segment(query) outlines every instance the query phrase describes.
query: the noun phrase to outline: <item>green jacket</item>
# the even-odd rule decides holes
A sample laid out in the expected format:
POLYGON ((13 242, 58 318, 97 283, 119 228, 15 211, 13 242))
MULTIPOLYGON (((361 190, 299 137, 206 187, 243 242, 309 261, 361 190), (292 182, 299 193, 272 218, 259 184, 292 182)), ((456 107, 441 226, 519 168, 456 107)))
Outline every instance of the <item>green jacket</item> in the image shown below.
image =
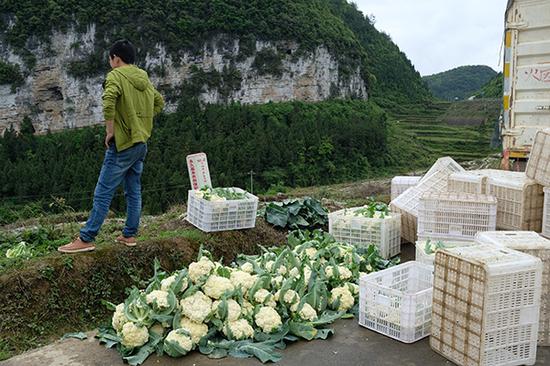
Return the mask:
POLYGON ((134 65, 128 65, 112 69, 108 74, 104 85, 103 100, 103 111, 105 120, 114 120, 114 133, 117 151, 122 151, 140 142, 146 142, 151 134, 154 115, 158 114, 164 106, 164 101, 162 97, 149 80, 147 73, 134 65))

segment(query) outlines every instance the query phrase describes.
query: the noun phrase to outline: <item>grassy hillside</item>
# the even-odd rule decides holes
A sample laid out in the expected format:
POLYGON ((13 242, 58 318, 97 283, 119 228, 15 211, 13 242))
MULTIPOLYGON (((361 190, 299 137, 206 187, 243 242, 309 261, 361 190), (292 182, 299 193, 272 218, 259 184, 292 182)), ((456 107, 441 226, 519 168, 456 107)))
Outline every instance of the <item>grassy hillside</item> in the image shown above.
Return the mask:
POLYGON ((496 151, 490 147, 491 138, 500 110, 500 100, 490 99, 481 100, 454 102, 435 102, 422 105, 415 105, 395 107, 391 107, 389 114, 421 147, 425 151, 434 159, 443 156, 450 156, 459 161, 463 161, 482 158, 496 151))
POLYGON ((484 85, 481 88, 475 95, 476 98, 502 98, 503 94, 503 73, 498 73, 495 77, 490 80, 484 85))
POLYGON ((477 65, 479 66, 463 66, 440 73, 423 77, 424 81, 431 91, 434 96, 440 99, 451 101, 465 99, 473 95, 485 84, 497 74, 494 70, 487 66, 477 65))

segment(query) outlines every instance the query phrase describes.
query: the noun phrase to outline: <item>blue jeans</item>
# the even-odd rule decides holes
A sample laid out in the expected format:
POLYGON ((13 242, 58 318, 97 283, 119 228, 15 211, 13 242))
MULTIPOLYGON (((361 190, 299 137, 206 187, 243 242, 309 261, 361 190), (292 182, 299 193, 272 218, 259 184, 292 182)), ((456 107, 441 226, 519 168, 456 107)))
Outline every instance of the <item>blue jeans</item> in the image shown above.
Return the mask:
POLYGON ((114 194, 119 185, 123 182, 125 195, 127 206, 127 218, 123 232, 123 236, 130 237, 137 235, 141 212, 141 176, 143 169, 143 165, 147 150, 147 145, 144 143, 140 143, 118 153, 112 140, 107 151, 106 149, 104 160, 94 194, 93 207, 88 220, 85 225, 80 231, 80 238, 85 242, 93 242, 99 231, 107 215, 114 194))

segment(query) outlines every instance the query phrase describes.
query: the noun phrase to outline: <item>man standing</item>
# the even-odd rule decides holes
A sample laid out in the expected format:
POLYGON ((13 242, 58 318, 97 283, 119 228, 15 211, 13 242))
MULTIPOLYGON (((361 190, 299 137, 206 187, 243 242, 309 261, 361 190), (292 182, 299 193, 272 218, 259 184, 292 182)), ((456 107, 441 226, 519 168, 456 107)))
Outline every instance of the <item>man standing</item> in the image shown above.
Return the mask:
POLYGON ((103 102, 103 109, 106 126, 105 145, 107 149, 94 194, 93 207, 86 225, 81 229, 79 237, 69 244, 59 247, 58 251, 65 253, 73 253, 91 251, 95 249, 94 241, 107 215, 114 194, 118 186, 123 183, 127 207, 127 218, 122 234, 116 240, 128 246, 135 246, 141 211, 141 177, 144 161, 147 151, 147 141, 151 134, 153 117, 161 111, 164 105, 163 98, 150 81, 146 72, 134 65, 136 52, 134 47, 128 40, 121 40, 114 43, 109 52, 109 62, 112 69, 108 74, 104 85, 103 102))

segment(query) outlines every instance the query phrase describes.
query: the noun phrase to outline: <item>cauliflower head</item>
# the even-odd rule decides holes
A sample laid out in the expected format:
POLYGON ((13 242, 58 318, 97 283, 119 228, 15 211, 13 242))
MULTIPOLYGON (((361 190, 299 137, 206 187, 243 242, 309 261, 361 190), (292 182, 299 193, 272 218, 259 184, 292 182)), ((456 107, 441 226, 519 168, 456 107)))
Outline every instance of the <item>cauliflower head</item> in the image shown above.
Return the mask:
POLYGON ((277 287, 275 288, 281 287, 284 280, 284 277, 281 275, 279 275, 271 279, 272 286, 277 287))
POLYGON ((236 287, 241 287, 244 294, 253 286, 257 279, 257 276, 254 276, 247 272, 239 270, 237 270, 230 273, 230 280, 234 285, 236 287))
MULTIPOLYGON (((227 315, 226 320, 229 321, 234 321, 238 319, 240 317, 241 313, 241 306, 235 300, 231 299, 227 300, 227 315)), ((221 301, 215 301, 212 305, 212 311, 218 319, 220 317, 218 310, 218 307, 221 303, 221 301)))
POLYGON ((156 306, 160 309, 164 309, 169 307, 168 297, 168 293, 167 291, 159 290, 154 290, 150 293, 146 295, 146 300, 148 304, 152 304, 156 303, 156 306))
POLYGON ((337 299, 340 299, 340 303, 337 311, 346 311, 353 307, 354 303, 354 298, 352 294, 346 285, 340 287, 334 288, 331 291, 330 303, 334 306, 337 299))
POLYGON ((198 323, 202 323, 208 316, 211 312, 212 300, 201 291, 197 291, 196 293, 190 296, 185 298, 180 301, 180 306, 182 314, 192 320, 198 323))
POLYGON ((292 278, 296 278, 300 277, 300 270, 297 268, 292 268, 289 273, 289 277, 292 278))
POLYGON ((188 332, 181 328, 179 329, 170 331, 166 337, 164 341, 164 350, 169 356, 174 357, 179 357, 184 355, 188 352, 192 350, 193 346, 193 342, 191 337, 185 333, 188 332))
POLYGON ((258 312, 255 316, 255 322, 257 326, 261 328, 264 333, 270 333, 274 331, 279 328, 282 324, 281 317, 274 308, 264 306, 260 308, 258 312))
MULTIPOLYGON (((352 278, 352 272, 347 268, 343 266, 339 266, 337 267, 339 274, 339 279, 342 280, 347 280, 351 278, 352 278)), ((334 270, 333 266, 328 266, 325 268, 325 272, 328 278, 332 278, 336 276, 335 270, 334 270)))
POLYGON ((180 326, 184 329, 190 334, 193 344, 197 344, 200 342, 201 338, 205 336, 208 332, 208 326, 203 323, 197 323, 186 317, 183 317, 180 321, 180 326))
POLYGON ((243 319, 227 322, 223 328, 223 332, 225 336, 229 338, 231 333, 233 339, 238 340, 253 338, 254 334, 254 330, 247 320, 243 319))
POLYGON ((313 247, 309 247, 311 248, 306 248, 304 251, 305 256, 306 256, 311 259, 313 259, 317 253, 317 249, 313 247))
POLYGON ((148 341, 149 337, 149 332, 146 326, 138 326, 131 322, 128 322, 123 325, 121 332, 121 344, 128 348, 142 347, 148 341))
POLYGON ((275 293, 274 297, 275 301, 276 301, 283 302, 291 305, 300 302, 300 297, 296 291, 292 290, 287 290, 282 301, 281 301, 280 296, 280 290, 275 293))
POLYGON ((225 292, 234 290, 233 284, 231 280, 227 278, 215 275, 211 275, 208 279, 202 288, 205 294, 210 297, 214 299, 219 299, 225 292))
POLYGON ((252 263, 249 262, 245 262, 247 263, 244 263, 240 266, 241 270, 250 274, 252 274, 254 270, 254 267, 252 263))
MULTIPOLYGON (((166 278, 161 281, 161 290, 166 291, 168 291, 176 281, 177 275, 173 275, 166 278)), ((187 289, 188 285, 188 279, 184 278, 182 282, 182 287, 180 291, 181 292, 185 291, 187 289)))
MULTIPOLYGON (((302 309, 298 312, 298 316, 302 319, 308 321, 313 321, 317 319, 317 313, 313 307, 307 303, 304 303, 302 309)), ((291 312, 296 312, 299 304, 294 304, 291 308, 291 312)))
POLYGON ((268 290, 264 289, 259 289, 254 295, 254 300, 256 303, 263 304, 270 307, 276 307, 276 303, 272 295, 268 290))
POLYGON ((121 331, 124 324, 125 324, 129 321, 126 316, 124 312, 124 303, 120 303, 122 304, 117 305, 114 313, 112 319, 112 324, 113 328, 117 331, 117 333, 121 331))
POLYGON ((198 280, 202 277, 210 274, 213 269, 215 268, 215 264, 206 257, 204 255, 198 262, 194 262, 190 264, 188 269, 189 271, 189 277, 193 283, 197 283, 198 280))

